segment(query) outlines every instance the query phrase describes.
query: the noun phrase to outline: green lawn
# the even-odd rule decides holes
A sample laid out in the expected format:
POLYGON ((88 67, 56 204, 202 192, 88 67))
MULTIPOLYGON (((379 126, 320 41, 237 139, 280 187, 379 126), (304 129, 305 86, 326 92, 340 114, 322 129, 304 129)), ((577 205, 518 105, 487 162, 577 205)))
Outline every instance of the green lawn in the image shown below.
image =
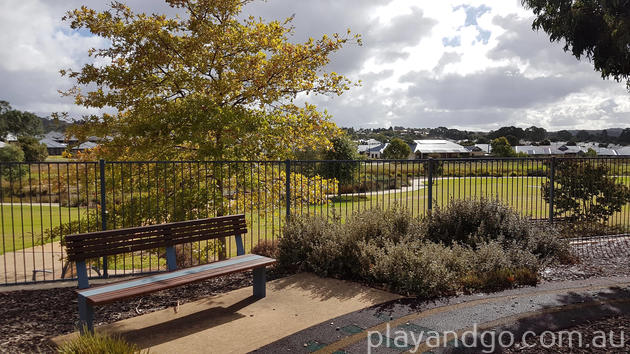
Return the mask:
POLYGON ((2 222, 0 237, 2 242, 0 245, 0 254, 34 246, 51 241, 42 239, 43 231, 67 222, 73 220, 77 220, 81 212, 80 208, 73 208, 53 206, 42 204, 31 205, 26 204, 2 205, 0 209, 0 218, 2 222))
MULTIPOLYGON (((514 208, 524 215, 536 218, 547 218, 549 206, 543 200, 541 187, 546 178, 540 177, 467 177, 438 179, 433 182, 433 208, 446 205, 450 199, 495 198, 514 208)), ((40 209, 39 205, 2 206, 2 236, 3 243, 0 247, 0 254, 42 243, 42 231, 68 221, 78 219, 81 209, 49 206, 45 204, 40 209)), ((324 215, 331 217, 336 214, 343 220, 354 212, 375 207, 389 208, 395 204, 402 205, 416 216, 425 214, 428 203, 428 189, 424 187, 416 191, 364 194, 334 198, 326 205, 309 205, 296 201, 292 201, 292 211, 297 214, 324 215)), ((285 222, 285 209, 281 206, 267 211, 249 211, 245 212, 249 227, 249 232, 245 238, 247 251, 261 240, 277 239, 285 222)), ((137 269, 164 265, 153 255, 147 253, 142 256, 123 256, 110 266, 120 269, 137 269)), ((626 207, 611 218, 611 223, 625 224, 630 214, 630 208, 626 207)), ((228 253, 233 256, 237 252, 233 238, 230 238, 228 253)), ((630 177, 622 177, 618 182, 630 183, 630 177)), ((229 210, 230 214, 238 210, 229 210)))

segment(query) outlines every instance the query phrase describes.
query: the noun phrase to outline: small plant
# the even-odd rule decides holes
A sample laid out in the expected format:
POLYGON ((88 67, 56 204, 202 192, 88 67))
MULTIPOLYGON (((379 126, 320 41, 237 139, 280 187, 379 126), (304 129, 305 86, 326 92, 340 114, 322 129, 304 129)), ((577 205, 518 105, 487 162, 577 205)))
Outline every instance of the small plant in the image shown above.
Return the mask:
POLYGON ((134 344, 129 343, 120 338, 101 334, 92 334, 86 331, 86 334, 77 337, 65 343, 58 348, 58 353, 63 354, 124 354, 141 353, 140 348, 134 344))
POLYGON ((278 252, 277 241, 265 240, 261 240, 257 245, 252 248, 251 253, 271 258, 276 258, 278 252))
MULTIPOLYGON (((591 224, 604 223, 615 213, 620 211, 623 206, 630 202, 630 188, 623 184, 617 182, 616 177, 609 177, 609 169, 605 163, 600 163, 566 160, 561 160, 556 163, 554 182, 554 215, 564 217, 570 222, 591 224)), ((549 180, 542 187, 544 199, 549 203, 551 196, 551 185, 549 180)))

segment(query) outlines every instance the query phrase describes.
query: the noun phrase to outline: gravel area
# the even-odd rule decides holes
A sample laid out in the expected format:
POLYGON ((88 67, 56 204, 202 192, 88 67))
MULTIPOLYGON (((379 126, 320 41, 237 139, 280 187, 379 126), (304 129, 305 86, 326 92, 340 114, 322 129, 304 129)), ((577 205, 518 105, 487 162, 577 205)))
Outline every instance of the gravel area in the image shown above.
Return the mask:
MULTIPOLYGON (((68 333, 75 331, 78 320, 77 299, 74 287, 36 290, 25 290, 6 292, 0 292, 0 329, 0 353, 55 352, 48 342, 48 338, 68 333)), ((116 303, 95 307, 95 325, 110 323, 167 308, 206 297, 252 285, 252 272, 242 272, 197 283, 187 285, 116 303)), ((268 280, 272 280, 283 276, 273 269, 269 269, 267 273, 268 280)))
MULTIPOLYGON (((507 348, 502 351, 506 353, 523 353, 527 354, 550 353, 630 353, 630 315, 623 315, 600 319, 595 321, 589 321, 576 326, 564 329, 564 333, 576 331, 580 333, 581 337, 573 333, 572 338, 567 334, 560 335, 559 332, 552 332, 559 343, 552 344, 551 336, 545 336, 547 345, 541 346, 540 344, 527 348, 507 348)), ((531 341, 530 345, 537 342, 531 341)))
POLYGON ((590 240, 577 241, 573 243, 573 248, 575 253, 579 259, 576 264, 566 265, 556 265, 544 269, 541 273, 541 277, 543 281, 553 281, 576 280, 599 277, 630 276, 630 237, 625 236, 613 238, 594 238, 590 240))

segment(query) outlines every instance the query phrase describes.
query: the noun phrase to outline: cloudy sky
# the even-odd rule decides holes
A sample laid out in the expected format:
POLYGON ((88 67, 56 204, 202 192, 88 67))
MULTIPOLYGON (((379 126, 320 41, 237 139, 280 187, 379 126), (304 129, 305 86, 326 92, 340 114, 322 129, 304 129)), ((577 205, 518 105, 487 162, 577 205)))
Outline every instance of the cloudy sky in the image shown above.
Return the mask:
MULTIPOLYGON (((362 82, 362 86, 334 99, 320 96, 308 97, 309 101, 328 111, 339 126, 386 127, 392 126, 425 127, 447 126, 463 129, 488 130, 507 125, 527 126, 536 125, 551 129, 593 129, 613 127, 630 127, 630 96, 623 83, 604 81, 588 62, 580 62, 562 50, 561 44, 549 42, 545 32, 537 33, 531 30, 532 14, 521 6, 519 0, 450 0, 430 1, 408 0, 270 0, 249 4, 243 12, 268 19, 282 19, 295 14, 295 41, 349 29, 363 36, 364 46, 350 46, 334 56, 329 68, 362 82)), ((88 0, 1 0, 0 5, 0 100, 7 100, 16 108, 46 116, 53 112, 67 112, 76 117, 92 112, 73 105, 71 99, 60 97, 56 90, 68 88, 72 84, 58 74, 60 68, 77 68, 86 61, 88 48, 104 46, 104 41, 87 33, 72 32, 60 19, 65 11, 82 5, 102 10, 104 1, 88 0)), ((127 0, 130 7, 147 12, 164 12, 170 10, 159 0, 127 0)))

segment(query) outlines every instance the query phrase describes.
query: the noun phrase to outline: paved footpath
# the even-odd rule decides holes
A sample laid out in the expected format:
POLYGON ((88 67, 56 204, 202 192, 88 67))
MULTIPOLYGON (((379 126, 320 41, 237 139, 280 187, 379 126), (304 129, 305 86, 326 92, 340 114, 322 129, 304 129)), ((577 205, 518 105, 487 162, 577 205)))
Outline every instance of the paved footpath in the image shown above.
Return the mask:
MULTIPOLYGON (((469 295, 431 302, 421 302, 411 299, 403 299, 357 311, 319 324, 258 349, 255 353, 364 353, 368 352, 375 353, 427 352, 436 353, 464 351, 465 345, 455 339, 467 331, 477 329, 478 336, 487 330, 509 330, 515 337, 515 343, 521 343, 522 336, 528 331, 533 331, 527 339, 527 344, 535 343, 540 337, 533 337, 547 330, 560 330, 583 322, 621 313, 630 313, 630 277, 618 277, 545 283, 538 286, 510 290, 492 294, 469 295)), ((488 346, 480 347, 479 341, 477 349, 467 348, 468 352, 479 352, 488 346)), ((474 344, 472 335, 468 332, 467 346, 474 344)), ((505 337, 505 343, 509 342, 509 337, 505 337)))

